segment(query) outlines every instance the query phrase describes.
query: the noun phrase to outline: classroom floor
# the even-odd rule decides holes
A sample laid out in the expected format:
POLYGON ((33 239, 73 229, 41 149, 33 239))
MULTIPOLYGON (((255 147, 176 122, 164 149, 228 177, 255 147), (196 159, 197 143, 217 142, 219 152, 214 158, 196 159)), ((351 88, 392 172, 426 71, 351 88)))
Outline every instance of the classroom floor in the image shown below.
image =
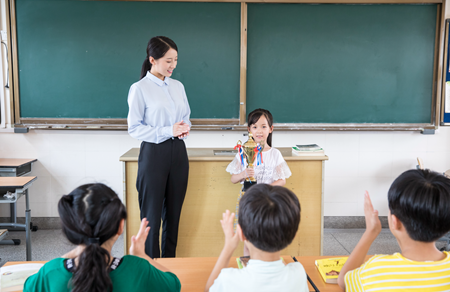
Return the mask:
MULTIPOLYGON (((73 247, 67 240, 59 229, 57 230, 39 230, 32 233, 32 260, 39 261, 47 261, 60 256, 71 250, 73 247)), ((324 240, 323 255, 327 255, 331 256, 338 255, 348 255, 356 245, 364 231, 363 229, 324 229, 324 240)), ((4 239, 21 239, 21 244, 17 246, 9 245, 0 245, 0 267, 4 265, 7 261, 26 261, 25 250, 25 232, 9 232, 9 235, 4 239)), ((400 252, 400 249, 394 237, 388 229, 383 229, 369 250, 369 254, 391 253, 400 252)), ((120 257, 124 255, 123 240, 123 236, 121 236, 114 246, 112 253, 114 257, 120 257)), ((438 242, 436 247, 440 248, 444 246, 446 242, 438 242)))

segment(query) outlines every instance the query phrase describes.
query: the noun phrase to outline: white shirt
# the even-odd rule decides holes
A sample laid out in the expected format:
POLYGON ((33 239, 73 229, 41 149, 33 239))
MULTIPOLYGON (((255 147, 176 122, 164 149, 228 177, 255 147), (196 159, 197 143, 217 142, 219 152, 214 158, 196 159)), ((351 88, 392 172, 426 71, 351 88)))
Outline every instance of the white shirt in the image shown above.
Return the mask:
POLYGON ((259 292, 292 292, 308 292, 306 272, 301 264, 297 262, 285 265, 281 260, 273 262, 268 262, 257 260, 250 260, 246 268, 241 269, 229 268, 223 269, 209 290, 211 292, 228 292, 243 291, 248 292, 252 291, 259 292))
POLYGON ((158 144, 167 140, 173 137, 173 125, 182 120, 187 124, 191 125, 189 118, 190 116, 190 109, 183 84, 177 80, 166 77, 162 80, 158 78, 148 71, 146 76, 131 86, 129 91, 128 98, 129 111, 127 120, 128 122, 128 133, 133 137, 139 140, 158 144))
MULTIPOLYGON (((292 174, 288 166, 279 150, 272 147, 269 151, 262 152, 262 164, 255 166, 256 160, 254 164, 255 176, 257 183, 261 183, 270 184, 280 179, 286 179, 292 175, 292 174)), ((239 174, 247 167, 247 163, 244 157, 244 165, 243 167, 238 153, 231 163, 227 167, 226 171, 232 174, 239 174)))

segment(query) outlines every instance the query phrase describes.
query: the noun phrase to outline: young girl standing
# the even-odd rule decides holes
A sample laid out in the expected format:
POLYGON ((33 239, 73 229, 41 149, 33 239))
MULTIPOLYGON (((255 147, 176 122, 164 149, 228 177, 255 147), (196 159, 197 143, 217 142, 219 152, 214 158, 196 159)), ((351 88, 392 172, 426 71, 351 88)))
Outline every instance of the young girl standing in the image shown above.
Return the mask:
MULTIPOLYGON (((252 133, 254 141, 259 144, 264 146, 261 162, 259 165, 255 160, 254 168, 247 168, 247 163, 244 159, 243 163, 238 153, 232 162, 228 166, 226 170, 227 172, 231 173, 231 182, 235 184, 239 182, 243 183, 244 180, 248 177, 255 177, 258 183, 262 183, 280 186, 284 186, 288 177, 292 174, 280 151, 272 147, 273 118, 271 113, 267 110, 263 109, 257 109, 248 114, 248 131, 252 133)), ((241 191, 237 200, 235 215, 235 228, 237 224, 239 207, 239 202, 243 194, 241 191)), ((244 256, 248 256, 249 252, 244 243, 244 256)))
POLYGON ((232 183, 243 182, 245 178, 254 176, 258 183, 262 183, 281 186, 284 186, 287 178, 291 176, 291 172, 280 151, 272 147, 273 118, 271 113, 267 110, 263 109, 257 109, 248 114, 248 131, 252 133, 255 142, 264 145, 261 162, 258 166, 254 162, 254 168, 246 168, 248 163, 244 160, 244 165, 242 164, 238 153, 232 162, 228 166, 226 171, 232 174, 231 179, 232 183))

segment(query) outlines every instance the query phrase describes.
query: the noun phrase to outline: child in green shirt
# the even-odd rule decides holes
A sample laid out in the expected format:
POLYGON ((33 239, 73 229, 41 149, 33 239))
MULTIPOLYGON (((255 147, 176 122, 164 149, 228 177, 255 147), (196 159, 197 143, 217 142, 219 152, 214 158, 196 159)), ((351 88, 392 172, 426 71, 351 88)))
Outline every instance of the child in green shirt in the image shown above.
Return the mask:
POLYGON ((137 236, 133 236, 130 251, 131 255, 127 255, 120 259, 111 257, 112 247, 124 230, 124 222, 126 218, 126 209, 114 191, 102 184, 87 184, 77 188, 69 194, 62 197, 58 204, 58 209, 61 219, 63 232, 69 241, 78 246, 73 250, 61 258, 55 259, 45 264, 38 273, 29 277, 25 283, 23 291, 70 291, 74 292, 83 291, 112 291, 116 292, 127 291, 180 291, 181 287, 179 279, 166 268, 146 255, 145 250, 145 242, 150 229, 147 225, 148 221, 143 219, 137 236))

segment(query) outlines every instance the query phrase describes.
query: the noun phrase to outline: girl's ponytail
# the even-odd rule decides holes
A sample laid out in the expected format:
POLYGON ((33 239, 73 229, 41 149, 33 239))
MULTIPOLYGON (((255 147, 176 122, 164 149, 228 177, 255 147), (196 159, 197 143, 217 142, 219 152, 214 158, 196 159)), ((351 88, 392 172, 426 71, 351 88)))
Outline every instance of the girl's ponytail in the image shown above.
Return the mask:
POLYGON ((91 243, 86 246, 83 252, 79 255, 79 259, 73 275, 71 284, 72 288, 71 292, 76 292, 91 291, 95 292, 108 291, 113 291, 112 281, 109 276, 109 271, 110 255, 108 251, 101 247, 99 243, 91 243))
POLYGON ((79 187, 73 191, 68 195, 63 196, 58 203, 58 209, 62 224, 62 229, 68 240, 75 245, 85 245, 83 252, 79 255, 77 264, 73 272, 73 276, 69 286, 73 292, 90 291, 98 292, 103 291, 113 291, 112 282, 109 276, 109 266, 111 259, 109 252, 101 246, 104 243, 118 234, 122 219, 126 219, 126 211, 124 206, 115 193, 108 187, 102 184, 88 184, 79 187))
POLYGON ((144 60, 141 70, 141 74, 140 79, 141 79, 146 76, 147 72, 151 70, 151 66, 152 66, 149 60, 149 57, 148 57, 144 60))
POLYGON ((153 57, 156 60, 160 59, 166 54, 169 49, 173 49, 178 52, 177 46, 170 38, 163 36, 158 36, 150 39, 147 46, 146 50, 147 56, 142 66, 140 79, 146 76, 147 72, 150 71, 152 66, 149 60, 149 57, 153 57))

